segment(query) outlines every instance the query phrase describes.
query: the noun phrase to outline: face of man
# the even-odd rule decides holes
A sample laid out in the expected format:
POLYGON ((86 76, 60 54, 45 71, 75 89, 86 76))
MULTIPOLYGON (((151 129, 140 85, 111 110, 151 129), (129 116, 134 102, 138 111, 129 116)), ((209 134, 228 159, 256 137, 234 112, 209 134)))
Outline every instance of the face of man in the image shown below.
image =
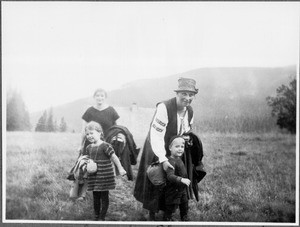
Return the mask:
POLYGON ((177 92, 177 104, 178 106, 183 108, 189 106, 194 98, 195 97, 195 93, 187 91, 179 91, 181 92, 177 92))

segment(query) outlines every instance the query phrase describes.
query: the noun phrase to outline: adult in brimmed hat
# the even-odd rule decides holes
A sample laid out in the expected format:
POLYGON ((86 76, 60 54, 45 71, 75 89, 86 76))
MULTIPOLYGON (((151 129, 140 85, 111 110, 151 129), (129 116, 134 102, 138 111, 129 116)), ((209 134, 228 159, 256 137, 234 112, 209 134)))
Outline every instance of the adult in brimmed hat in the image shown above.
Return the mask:
MULTIPOLYGON (((135 198, 143 204, 143 208, 149 210, 150 220, 155 220, 155 213, 164 209, 163 198, 163 186, 153 185, 147 177, 146 171, 148 166, 157 161, 162 165, 165 171, 169 168, 174 168, 169 162, 168 157, 170 154, 167 144, 173 136, 179 135, 185 137, 188 142, 189 138, 189 133, 191 133, 194 116, 191 104, 198 91, 195 80, 190 78, 179 78, 178 83, 178 88, 173 90, 176 92, 176 97, 170 99, 162 102, 159 102, 156 107, 156 111, 150 126, 149 132, 144 145, 136 181, 134 192, 135 198)), ((194 159, 200 159, 198 160, 194 160, 191 164, 190 156, 184 155, 185 163, 187 170, 192 178, 192 166, 198 166, 203 156, 202 146, 198 149, 201 154, 193 155, 194 159)), ((193 191, 190 187, 189 194, 189 198, 192 198, 193 191)))
POLYGON ((196 81, 194 79, 186 78, 180 78, 178 81, 178 87, 175 91, 174 89, 175 92, 180 92, 184 91, 191 92, 195 94, 199 93, 198 92, 198 89, 196 89, 196 81))

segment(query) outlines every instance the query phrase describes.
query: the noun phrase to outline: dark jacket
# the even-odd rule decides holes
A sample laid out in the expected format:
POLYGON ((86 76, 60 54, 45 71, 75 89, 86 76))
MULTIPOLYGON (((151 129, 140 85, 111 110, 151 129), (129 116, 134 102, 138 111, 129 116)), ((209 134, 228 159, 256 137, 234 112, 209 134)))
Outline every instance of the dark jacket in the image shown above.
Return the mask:
POLYGON ((170 157, 169 160, 170 164, 174 167, 174 169, 168 168, 166 172, 167 177, 165 189, 164 187, 165 199, 165 201, 166 205, 175 204, 181 204, 183 197, 186 201, 187 199, 186 195, 188 187, 184 184, 181 181, 182 178, 188 178, 186 169, 183 162, 182 162, 181 158, 175 159, 170 157))
MULTIPOLYGON (((158 161, 158 157, 154 153, 151 146, 150 141, 150 129, 143 148, 143 149, 136 181, 134 192, 134 197, 143 204, 143 208, 156 212, 161 209, 161 199, 163 188, 160 186, 154 186, 149 180, 147 176, 146 171, 147 167, 152 163, 158 161)), ((167 147, 168 142, 173 136, 177 135, 177 110, 176 97, 171 99, 163 102, 166 106, 168 115, 168 124, 166 127, 166 131, 164 139, 165 141, 166 154, 169 155, 169 150, 167 147)), ((189 106, 187 109, 188 111, 189 123, 193 116, 193 112, 192 107, 189 106)))
POLYGON ((131 165, 135 165, 137 162, 137 157, 140 149, 136 147, 136 146, 135 142, 131 133, 126 127, 118 125, 117 125, 110 127, 106 135, 105 141, 111 144, 113 147, 117 156, 118 156, 123 167, 126 171, 128 180, 133 180, 133 174, 131 165), (113 139, 120 133, 124 135, 126 140, 125 143, 119 142, 113 139))
POLYGON ((188 197, 191 199, 195 198, 198 202, 199 200, 199 191, 198 184, 203 178, 206 174, 206 173, 203 169, 201 170, 196 170, 196 167, 204 165, 202 164, 203 152, 203 148, 202 143, 198 136, 191 132, 190 133, 186 134, 190 136, 190 141, 185 143, 185 151, 183 155, 183 161, 186 167, 187 171, 188 177, 191 181, 191 182, 188 193, 188 197))

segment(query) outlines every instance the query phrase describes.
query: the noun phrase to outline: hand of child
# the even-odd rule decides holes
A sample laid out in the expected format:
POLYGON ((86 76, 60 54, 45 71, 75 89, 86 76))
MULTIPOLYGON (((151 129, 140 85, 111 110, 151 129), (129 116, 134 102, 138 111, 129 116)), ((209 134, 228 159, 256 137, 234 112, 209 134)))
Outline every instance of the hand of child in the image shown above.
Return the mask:
POLYGON ((187 178, 182 178, 181 181, 182 183, 188 186, 190 185, 190 180, 187 178))

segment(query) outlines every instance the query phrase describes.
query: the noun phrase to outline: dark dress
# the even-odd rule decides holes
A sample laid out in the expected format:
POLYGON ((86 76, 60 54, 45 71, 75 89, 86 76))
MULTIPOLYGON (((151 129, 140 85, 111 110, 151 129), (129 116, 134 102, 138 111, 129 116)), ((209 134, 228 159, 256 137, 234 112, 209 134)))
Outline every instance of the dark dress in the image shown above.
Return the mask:
POLYGON ((101 145, 97 146, 93 146, 89 145, 86 150, 86 152, 89 156, 91 158, 97 163, 97 172, 94 174, 88 174, 88 191, 106 191, 111 190, 115 188, 115 178, 114 174, 113 165, 110 159, 111 155, 115 152, 114 151, 111 145, 105 142, 104 141, 101 145))
MULTIPOLYGON (((115 109, 111 106, 107 107, 106 109, 102 110, 101 111, 92 106, 85 111, 85 112, 82 117, 83 120, 87 122, 94 121, 100 124, 103 130, 104 135, 105 137, 107 133, 109 129, 109 128, 116 124, 116 120, 119 119, 119 116, 115 109)), ((90 143, 86 138, 84 141, 83 150, 87 149, 86 148, 90 143)))
POLYGON ((119 119, 119 116, 115 109, 111 106, 107 107, 106 109, 102 110, 101 111, 92 106, 90 107, 89 107, 83 115, 82 118, 84 120, 87 122, 94 121, 100 124, 102 127, 104 135, 106 135, 107 132, 109 128, 116 124, 116 120, 119 119))

